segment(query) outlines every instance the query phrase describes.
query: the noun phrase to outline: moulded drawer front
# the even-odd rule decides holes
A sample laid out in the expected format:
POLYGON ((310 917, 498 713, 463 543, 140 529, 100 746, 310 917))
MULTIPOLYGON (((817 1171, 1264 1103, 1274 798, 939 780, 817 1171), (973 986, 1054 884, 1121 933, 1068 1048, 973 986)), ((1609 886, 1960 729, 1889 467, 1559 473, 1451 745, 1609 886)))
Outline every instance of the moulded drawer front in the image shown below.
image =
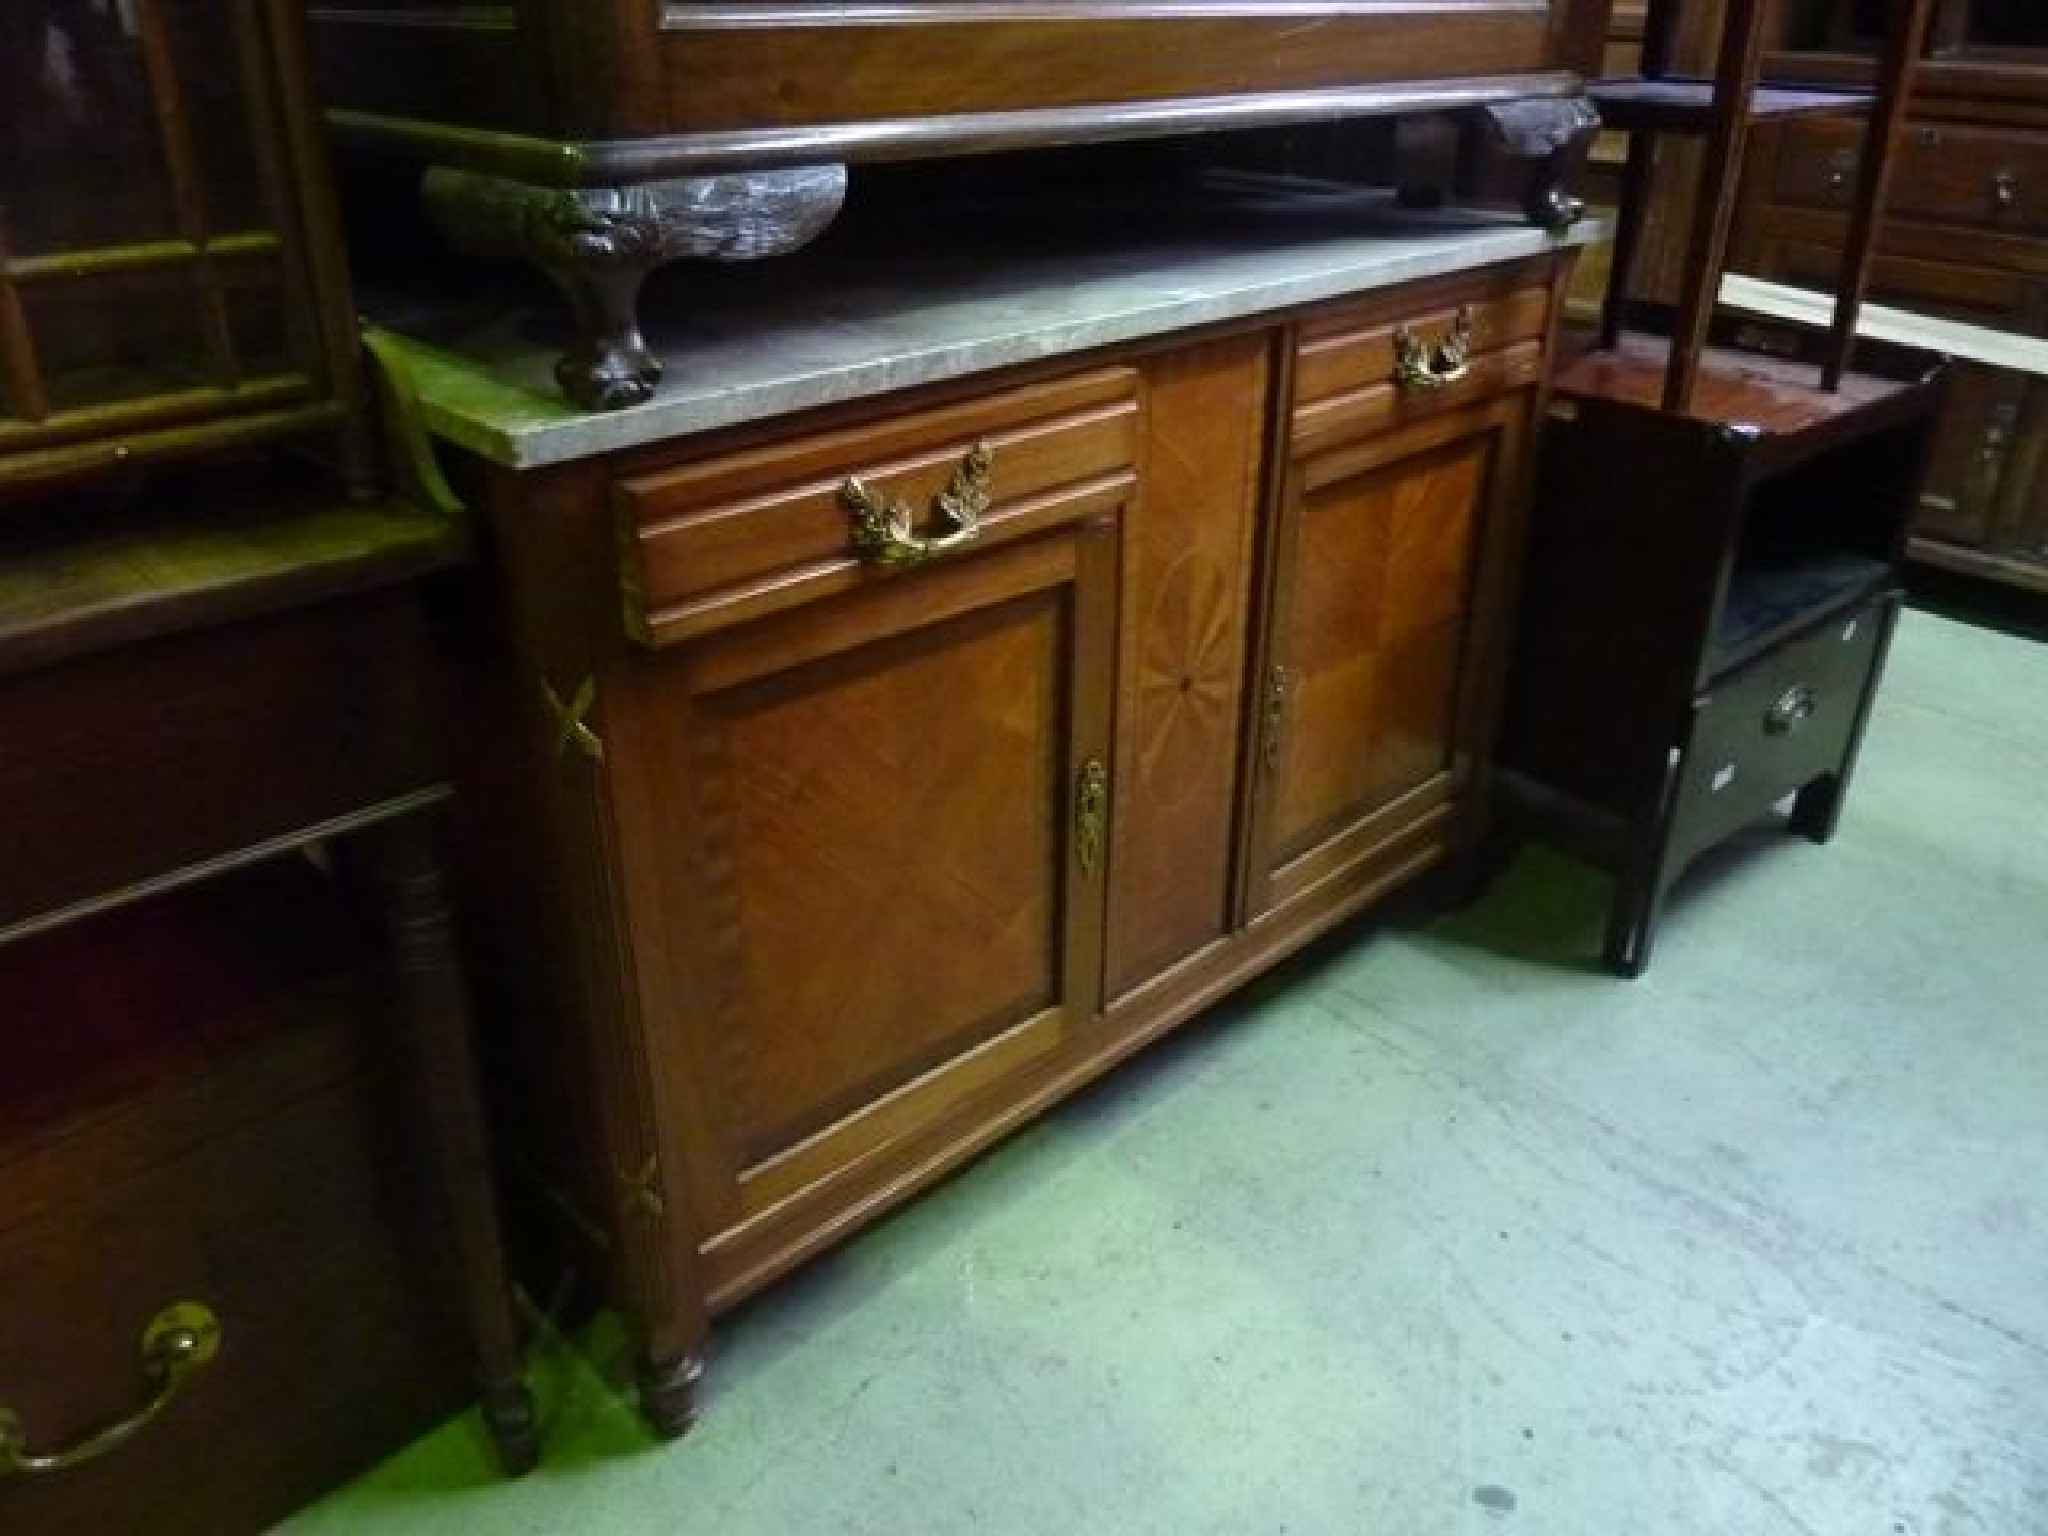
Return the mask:
POLYGON ((10 1185, 54 1196, 35 1215, 0 1228, 0 1404, 18 1415, 27 1451, 40 1456, 62 1451, 140 1410, 152 1394, 141 1345, 149 1320, 173 1303, 201 1303, 220 1326, 217 1354, 192 1372, 160 1415, 127 1441, 84 1466, 0 1480, 0 1529, 11 1531, 137 1531, 214 1536, 261 1529, 459 1407, 469 1394, 463 1332, 422 1299, 435 1289, 412 1268, 417 1243, 392 1232, 387 1210, 408 1175, 377 1148, 392 1139, 369 1110, 370 1084, 344 1079, 305 1094, 305 1060, 277 1076, 282 1106, 238 1122, 223 1113, 182 1149, 168 1138, 154 1166, 113 1178, 95 1164, 131 1162, 170 1121, 130 1116, 7 1169, 10 1185))
MULTIPOLYGON (((1888 195, 1887 214, 1903 219, 1958 223, 2030 233, 2048 229, 2048 135, 1922 122, 1909 127, 1901 143, 1888 195)), ((1778 166, 1777 196, 1799 206, 1847 208, 1853 198, 1863 131, 1861 124, 1816 120, 1795 125, 1778 166)))
POLYGON ((847 589, 870 577, 879 555, 858 546, 848 488, 856 479, 877 502, 905 509, 910 540, 964 543, 938 503, 970 484, 983 505, 975 543, 990 544, 1050 528, 1119 504, 1134 481, 1140 406, 1136 370, 1117 367, 623 478, 614 491, 625 534, 623 579, 629 628, 645 643, 664 643, 847 589))
POLYGON ((1368 431, 1390 424, 1407 413, 1459 405, 1508 389, 1533 383, 1539 378, 1550 315, 1550 292, 1546 282, 1533 277, 1525 287, 1431 301, 1421 306, 1364 305, 1319 317, 1303 327, 1295 352, 1293 438, 1299 444, 1336 431, 1368 431), (1431 378, 1403 377, 1401 358, 1404 348, 1420 352, 1431 378), (1462 326, 1470 335, 1462 368, 1442 350, 1462 326))
POLYGON ((1681 861, 1762 815, 1781 798, 1820 775, 1838 770, 1853 740, 1866 692, 1872 686, 1895 601, 1888 597, 1832 621, 1757 658, 1718 685, 1698 709, 1683 775, 1674 834, 1676 858, 1681 861))

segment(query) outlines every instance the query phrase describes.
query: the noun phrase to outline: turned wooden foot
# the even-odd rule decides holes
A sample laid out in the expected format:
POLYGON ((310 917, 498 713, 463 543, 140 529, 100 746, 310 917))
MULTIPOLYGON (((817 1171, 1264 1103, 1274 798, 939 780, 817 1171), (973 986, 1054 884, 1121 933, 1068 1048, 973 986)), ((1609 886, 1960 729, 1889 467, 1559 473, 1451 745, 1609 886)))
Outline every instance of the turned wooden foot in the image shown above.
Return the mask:
POLYGON ((502 1471, 508 1476, 522 1476, 538 1464, 540 1452, 540 1432, 538 1415, 533 1396, 522 1379, 508 1382, 484 1383, 481 1394, 481 1414, 502 1471))
POLYGON ((696 1391, 703 1372, 702 1358, 696 1355, 685 1355, 673 1361, 642 1360, 637 1373, 638 1396, 642 1415, 655 1434, 666 1439, 678 1438, 691 1427, 696 1417, 696 1391))
POLYGON ((816 237, 834 218, 845 196, 846 170, 838 164, 660 180, 617 187, 551 187, 435 166, 427 172, 422 195, 441 233, 460 250, 487 259, 523 259, 548 274, 569 300, 575 331, 570 347, 555 367, 556 380, 567 397, 587 409, 611 411, 650 399, 662 373, 661 363, 644 341, 639 322, 639 297, 645 277, 659 266, 686 257, 728 261, 756 259, 795 250, 816 237))

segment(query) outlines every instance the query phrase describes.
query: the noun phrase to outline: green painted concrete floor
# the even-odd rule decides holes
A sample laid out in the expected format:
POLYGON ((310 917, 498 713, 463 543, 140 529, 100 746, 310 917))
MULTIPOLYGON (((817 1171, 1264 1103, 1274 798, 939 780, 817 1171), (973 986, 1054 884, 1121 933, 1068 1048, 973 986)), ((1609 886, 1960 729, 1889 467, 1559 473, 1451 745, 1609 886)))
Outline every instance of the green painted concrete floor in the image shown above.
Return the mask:
POLYGON ((673 1445, 649 1442, 614 1385, 622 1346, 604 1325, 536 1360, 549 1440, 543 1468, 518 1483, 493 1479, 473 1420, 453 1422, 288 1524, 292 1536, 958 1533, 1383 1536, 2040 1536, 2048 1519, 2048 647, 1916 612, 1906 616, 1840 833, 1827 849, 1769 834, 1712 857, 1674 896, 1650 971, 1624 983, 1592 968, 1605 884, 1558 857, 1525 853, 1476 908, 1418 928, 1361 929, 1326 945, 718 1326, 700 1426, 673 1445))

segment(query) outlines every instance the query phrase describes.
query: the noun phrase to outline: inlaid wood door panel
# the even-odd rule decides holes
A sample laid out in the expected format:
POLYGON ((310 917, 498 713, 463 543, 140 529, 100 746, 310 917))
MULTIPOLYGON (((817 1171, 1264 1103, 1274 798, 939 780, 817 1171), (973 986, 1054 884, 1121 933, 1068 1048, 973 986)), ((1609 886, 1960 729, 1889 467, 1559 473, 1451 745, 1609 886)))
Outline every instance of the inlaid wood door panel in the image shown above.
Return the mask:
POLYGON ((685 1150, 702 1232, 730 1238, 750 1220, 934 1124, 962 1101, 1050 1052, 1098 1007, 1107 799, 1095 780, 1107 767, 1116 562, 1115 504, 1066 531, 879 581, 859 593, 684 645, 663 658, 651 693, 662 770, 665 944, 677 983, 669 1016, 653 1019, 682 1078, 695 1145, 685 1150))
POLYGON ((1483 702, 1472 686, 1481 668, 1473 640, 1492 537, 1520 464, 1529 395, 1519 391, 1488 404, 1432 417, 1402 431, 1303 456, 1288 467, 1275 543, 1274 585, 1254 743, 1256 779, 1250 907, 1261 912, 1377 852, 1448 807, 1468 775, 1483 702))
POLYGON ((1262 333, 1174 351, 1147 364, 1144 500, 1126 528, 1118 708, 1118 813, 1115 819, 1106 961, 1109 996, 1122 996, 1230 931, 1238 774, 1256 514, 1262 487, 1270 337, 1262 333))

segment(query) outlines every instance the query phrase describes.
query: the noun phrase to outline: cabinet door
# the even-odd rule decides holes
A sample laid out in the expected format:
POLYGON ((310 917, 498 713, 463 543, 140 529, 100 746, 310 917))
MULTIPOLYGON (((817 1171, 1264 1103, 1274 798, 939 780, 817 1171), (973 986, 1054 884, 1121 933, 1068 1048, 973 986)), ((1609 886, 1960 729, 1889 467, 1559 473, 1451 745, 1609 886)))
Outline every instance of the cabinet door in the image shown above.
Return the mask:
POLYGON ((1299 454, 1288 467, 1274 553, 1274 581, 1254 754, 1256 779, 1249 904, 1254 914, 1284 905, 1332 880, 1393 878, 1442 852, 1493 710, 1497 617, 1505 560, 1501 545, 1521 466, 1531 392, 1517 390, 1471 407, 1449 410, 1382 434, 1299 454))
POLYGON ((640 711, 650 723, 661 888, 657 934, 674 993, 648 1012, 683 1111, 678 1121, 713 1295, 901 1174, 916 1138, 987 1112, 990 1091, 1046 1057, 1099 1006, 1117 529, 1114 503, 1084 521, 910 572, 887 574, 851 593, 695 639, 649 660, 640 711))

